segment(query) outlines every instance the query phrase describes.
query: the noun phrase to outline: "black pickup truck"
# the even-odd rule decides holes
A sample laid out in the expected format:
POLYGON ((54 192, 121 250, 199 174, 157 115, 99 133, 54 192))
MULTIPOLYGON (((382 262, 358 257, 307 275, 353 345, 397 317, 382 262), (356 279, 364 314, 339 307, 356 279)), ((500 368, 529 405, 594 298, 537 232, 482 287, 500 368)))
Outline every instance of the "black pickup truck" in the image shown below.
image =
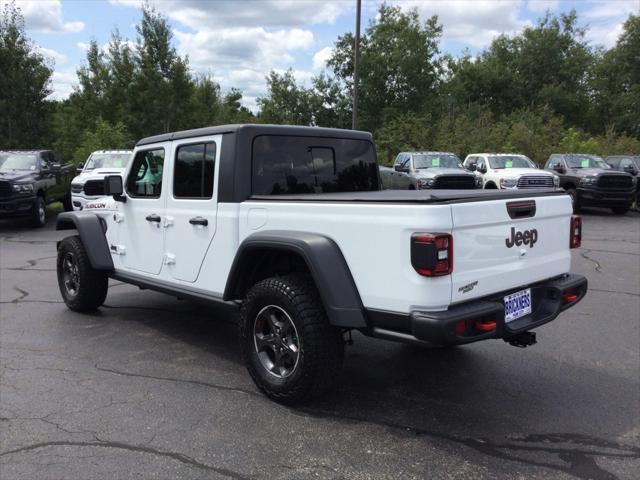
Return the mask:
POLYGON ((571 195, 574 209, 576 213, 584 206, 591 206, 609 208, 616 214, 621 215, 626 213, 630 208, 634 200, 636 179, 628 173, 613 170, 603 159, 596 155, 568 153, 570 154, 551 154, 544 168, 553 172, 560 177, 560 186, 571 195))
POLYGON ((0 151, 0 218, 8 218, 23 217, 29 219, 32 224, 37 227, 43 226, 46 221, 46 205, 57 201, 61 201, 66 211, 71 210, 70 184, 75 172, 74 166, 58 163, 52 151, 48 150, 34 150, 32 151, 0 151))

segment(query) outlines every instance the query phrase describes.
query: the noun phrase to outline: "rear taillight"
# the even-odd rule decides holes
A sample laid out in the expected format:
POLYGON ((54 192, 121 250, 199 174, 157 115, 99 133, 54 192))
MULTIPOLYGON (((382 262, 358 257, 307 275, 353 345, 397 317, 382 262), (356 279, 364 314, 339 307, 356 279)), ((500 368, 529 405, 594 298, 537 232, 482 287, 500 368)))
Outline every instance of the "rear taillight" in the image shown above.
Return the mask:
POLYGON ((453 269, 453 240, 451 235, 440 233, 414 233, 411 238, 411 263, 416 272, 424 276, 440 276, 450 274, 453 269))
POLYGON ((581 217, 577 215, 572 215, 570 225, 571 226, 570 235, 570 247, 571 249, 575 248, 579 248, 581 246, 582 230, 582 222, 581 217))

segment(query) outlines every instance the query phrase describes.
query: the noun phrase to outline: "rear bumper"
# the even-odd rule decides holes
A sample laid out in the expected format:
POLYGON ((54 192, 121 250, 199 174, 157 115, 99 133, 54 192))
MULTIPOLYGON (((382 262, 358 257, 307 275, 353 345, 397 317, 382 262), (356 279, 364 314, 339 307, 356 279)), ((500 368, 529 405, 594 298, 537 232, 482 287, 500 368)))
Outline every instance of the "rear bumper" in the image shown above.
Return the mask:
POLYGON ((563 276, 505 292, 486 298, 454 306, 446 311, 436 312, 413 311, 409 316, 410 331, 395 330, 375 326, 367 334, 376 337, 407 342, 426 342, 443 345, 465 344, 492 338, 508 339, 518 334, 540 326, 553 320, 563 311, 577 304, 587 293, 587 279, 580 275, 568 274, 563 276), (504 318, 504 296, 529 287, 532 295, 533 310, 531 314, 507 323, 504 318), (488 331, 478 330, 473 326, 477 323, 495 322, 495 329, 488 331), (465 322, 465 333, 457 333, 456 326, 461 322, 465 322), (568 303, 562 298, 566 294, 576 295, 576 299, 568 303))
POLYGON ((628 206, 632 204, 637 190, 633 189, 618 191, 604 190, 596 188, 578 188, 577 191, 579 205, 588 206, 604 206, 602 207, 628 206))
POLYGON ((35 195, 30 197, 5 199, 0 200, 0 218, 26 216, 33 213, 36 199, 35 195))

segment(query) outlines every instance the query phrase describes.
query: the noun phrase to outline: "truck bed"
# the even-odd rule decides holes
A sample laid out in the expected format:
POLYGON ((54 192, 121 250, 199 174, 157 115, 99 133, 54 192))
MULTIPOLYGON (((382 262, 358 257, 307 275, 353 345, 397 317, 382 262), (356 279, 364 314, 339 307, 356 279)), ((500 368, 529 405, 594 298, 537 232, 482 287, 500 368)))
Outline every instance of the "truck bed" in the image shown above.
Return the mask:
POLYGON ((351 202, 374 203, 394 203, 398 202, 422 204, 427 203, 463 203, 480 201, 501 200, 507 199, 567 195, 563 189, 536 189, 514 190, 387 190, 377 191, 305 194, 265 195, 252 195, 249 200, 276 202, 351 202))

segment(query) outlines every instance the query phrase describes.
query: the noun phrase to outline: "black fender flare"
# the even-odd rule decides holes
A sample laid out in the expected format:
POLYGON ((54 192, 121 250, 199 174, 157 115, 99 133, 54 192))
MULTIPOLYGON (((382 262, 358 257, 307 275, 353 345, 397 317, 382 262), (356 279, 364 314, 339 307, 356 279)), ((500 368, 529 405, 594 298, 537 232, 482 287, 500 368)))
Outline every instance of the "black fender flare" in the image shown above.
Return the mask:
POLYGON ((56 230, 77 230, 84 246, 92 267, 97 270, 113 270, 114 267, 109 248, 105 235, 106 229, 106 223, 94 213, 84 212, 63 212, 58 215, 56 223, 56 230))
POLYGON ((367 328, 365 311, 359 293, 348 266, 338 246, 332 239, 318 233, 273 230, 275 231, 264 231, 250 235, 241 244, 233 261, 223 296, 223 300, 238 300, 242 298, 246 290, 242 288, 243 276, 248 269, 252 254, 261 251, 277 250, 290 252, 299 255, 306 264, 316 285, 331 324, 342 328, 367 328))

